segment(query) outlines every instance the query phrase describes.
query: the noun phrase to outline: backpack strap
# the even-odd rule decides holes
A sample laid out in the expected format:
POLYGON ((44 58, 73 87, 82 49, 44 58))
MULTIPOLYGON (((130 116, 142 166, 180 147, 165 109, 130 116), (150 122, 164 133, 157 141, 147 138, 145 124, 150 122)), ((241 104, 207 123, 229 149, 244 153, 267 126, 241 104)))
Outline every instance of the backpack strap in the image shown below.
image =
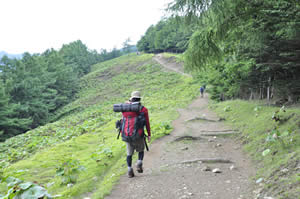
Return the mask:
POLYGON ((138 130, 140 128, 144 129, 143 130, 143 136, 142 134, 143 138, 145 135, 144 131, 145 121, 145 115, 143 111, 142 113, 142 109, 145 107, 141 105, 140 110, 138 113, 136 120, 137 119, 141 119, 138 121, 143 123, 136 123, 137 126, 138 124, 138 128, 135 129, 138 130))
POLYGON ((140 107, 139 113, 141 113, 141 112, 144 107, 142 104, 140 107))

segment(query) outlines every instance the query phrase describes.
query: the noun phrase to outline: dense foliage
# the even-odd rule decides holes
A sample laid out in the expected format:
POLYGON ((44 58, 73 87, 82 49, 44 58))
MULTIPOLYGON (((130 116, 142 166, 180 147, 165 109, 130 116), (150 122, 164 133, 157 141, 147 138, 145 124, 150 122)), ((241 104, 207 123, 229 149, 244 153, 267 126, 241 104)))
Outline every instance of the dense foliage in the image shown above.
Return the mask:
POLYGON ((171 18, 162 20, 155 25, 150 26, 144 35, 138 43, 137 46, 140 51, 144 51, 150 53, 169 52, 180 53, 185 51, 187 47, 188 41, 192 33, 192 25, 185 25, 181 23, 182 18, 171 18))
POLYGON ((84 75, 91 71, 91 66, 96 63, 114 58, 122 55, 122 51, 115 49, 110 52, 103 50, 99 54, 95 51, 91 51, 79 40, 62 46, 59 51, 50 49, 41 54, 34 54, 24 53, 21 59, 10 59, 5 55, 0 61, 0 142, 9 137, 22 133, 29 129, 35 128, 48 122, 58 118, 56 111, 75 99, 76 94, 79 90, 79 79, 84 75))
POLYGON ((183 0, 176 0, 169 5, 169 10, 178 15, 183 15, 191 19, 190 22, 199 24, 198 28, 193 34, 189 42, 189 46, 186 52, 186 68, 195 71, 196 69, 198 75, 212 85, 212 97, 216 99, 226 99, 235 97, 250 98, 279 98, 291 102, 295 102, 299 100, 300 92, 300 82, 298 78, 300 74, 300 8, 299 1, 293 0, 282 0, 278 1, 268 0, 256 0, 252 1, 238 0, 213 1, 203 0, 195 0, 191 1, 183 0))

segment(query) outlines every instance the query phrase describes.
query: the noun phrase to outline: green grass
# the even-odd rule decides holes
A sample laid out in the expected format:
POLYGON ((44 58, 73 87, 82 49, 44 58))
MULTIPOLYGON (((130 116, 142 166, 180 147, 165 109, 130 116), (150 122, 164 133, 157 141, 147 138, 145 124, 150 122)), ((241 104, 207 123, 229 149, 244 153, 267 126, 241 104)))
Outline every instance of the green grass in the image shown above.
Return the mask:
MULTIPOLYGON (((127 101, 132 90, 140 90, 143 97, 142 101, 149 111, 152 134, 154 140, 171 132, 171 123, 178 115, 176 110, 189 104, 198 94, 197 90, 198 86, 196 82, 190 78, 179 75, 173 72, 162 72, 160 65, 153 61, 151 54, 136 55, 132 54, 92 66, 92 72, 81 79, 81 90, 76 101, 59 110, 60 120, 11 139, 1 144, 1 165, 4 169, 5 175, 17 177, 25 181, 36 181, 45 187, 53 195, 61 195, 61 198, 82 198, 88 195, 94 198, 102 198, 109 193, 115 183, 126 170, 126 147, 122 141, 116 139, 117 134, 114 128, 114 123, 122 114, 112 112, 113 104, 127 101), (86 169, 79 176, 76 183, 71 187, 61 184, 61 177, 56 175, 56 166, 70 157, 79 161, 86 169), (113 152, 113 157, 106 157, 101 151, 107 148, 113 152), (95 162, 94 153, 100 161, 95 162), (51 186, 47 187, 50 182, 51 186)), ((0 186, 0 193, 4 193, 7 187, 3 182, 0 186)))
POLYGON ((299 169, 300 149, 300 108, 287 108, 285 112, 281 112, 279 113, 281 121, 276 123, 272 118, 273 114, 281 108, 279 107, 273 107, 265 105, 261 102, 249 102, 238 100, 209 105, 220 115, 218 116, 225 118, 227 122, 237 130, 241 131, 242 135, 240 138, 244 144, 244 148, 253 158, 258 168, 257 178, 263 177, 268 182, 266 185, 265 192, 269 192, 271 195, 287 199, 298 198, 300 194, 299 189, 300 182, 299 175, 299 169), (268 136, 273 136, 275 127, 277 127, 278 132, 282 135, 268 142, 268 136), (264 156, 262 152, 269 148, 270 152, 264 156), (281 171, 286 168, 288 172, 284 173, 281 171))
POLYGON ((168 58, 175 57, 175 61, 178 62, 182 62, 183 64, 184 60, 184 55, 182 54, 169 53, 165 52, 164 54, 163 52, 163 57, 168 58))

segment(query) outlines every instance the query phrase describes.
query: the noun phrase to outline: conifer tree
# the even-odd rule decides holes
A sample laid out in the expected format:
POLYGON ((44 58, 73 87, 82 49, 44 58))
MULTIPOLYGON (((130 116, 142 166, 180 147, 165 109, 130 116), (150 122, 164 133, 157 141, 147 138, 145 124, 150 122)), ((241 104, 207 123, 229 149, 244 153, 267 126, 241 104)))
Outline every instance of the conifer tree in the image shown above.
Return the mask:
POLYGON ((248 99, 254 96, 261 99, 264 98, 278 97, 291 102, 295 102, 300 99, 300 84, 298 78, 300 74, 300 60, 299 56, 300 44, 300 28, 299 24, 300 20, 300 8, 299 1, 291 0, 281 0, 277 1, 269 0, 257 0, 253 1, 239 0, 210 1, 208 0, 175 0, 169 5, 169 9, 173 14, 181 16, 184 15, 188 20, 186 21, 199 24, 189 41, 188 49, 185 54, 185 67, 191 71, 195 71, 216 88, 212 89, 214 92, 212 96, 217 99, 220 95, 229 98, 239 97, 248 99))
POLYGON ((10 104, 9 101, 9 96, 6 94, 4 86, 1 80, 0 82, 0 141, 4 141, 6 139, 15 135, 19 134, 20 130, 22 132, 29 129, 29 124, 30 126, 31 120, 29 119, 23 119, 17 118, 18 115, 16 111, 19 105, 15 104, 10 104))

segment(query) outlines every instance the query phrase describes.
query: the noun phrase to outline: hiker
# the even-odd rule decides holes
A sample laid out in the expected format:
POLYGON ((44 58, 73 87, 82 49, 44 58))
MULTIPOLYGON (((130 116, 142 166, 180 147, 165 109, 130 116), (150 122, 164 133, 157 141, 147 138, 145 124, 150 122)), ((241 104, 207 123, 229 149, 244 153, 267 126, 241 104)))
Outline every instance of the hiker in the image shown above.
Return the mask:
POLYGON ((141 105, 140 112, 122 112, 123 117, 122 120, 122 140, 126 142, 127 150, 127 159, 128 173, 128 177, 130 178, 134 177, 134 172, 132 166, 132 158, 134 151, 138 151, 137 170, 138 173, 143 173, 143 164, 144 152, 146 141, 144 132, 144 128, 146 125, 148 142, 152 141, 151 140, 151 132, 149 120, 148 111, 146 107, 142 106, 141 103, 141 95, 139 91, 132 92, 130 100, 126 103, 133 104, 137 104, 137 103, 141 105), (132 137, 128 138, 128 134, 132 134, 134 137, 134 132, 137 132, 135 138, 132 137))
POLYGON ((202 99, 204 95, 205 86, 206 85, 200 87, 200 92, 202 99))

